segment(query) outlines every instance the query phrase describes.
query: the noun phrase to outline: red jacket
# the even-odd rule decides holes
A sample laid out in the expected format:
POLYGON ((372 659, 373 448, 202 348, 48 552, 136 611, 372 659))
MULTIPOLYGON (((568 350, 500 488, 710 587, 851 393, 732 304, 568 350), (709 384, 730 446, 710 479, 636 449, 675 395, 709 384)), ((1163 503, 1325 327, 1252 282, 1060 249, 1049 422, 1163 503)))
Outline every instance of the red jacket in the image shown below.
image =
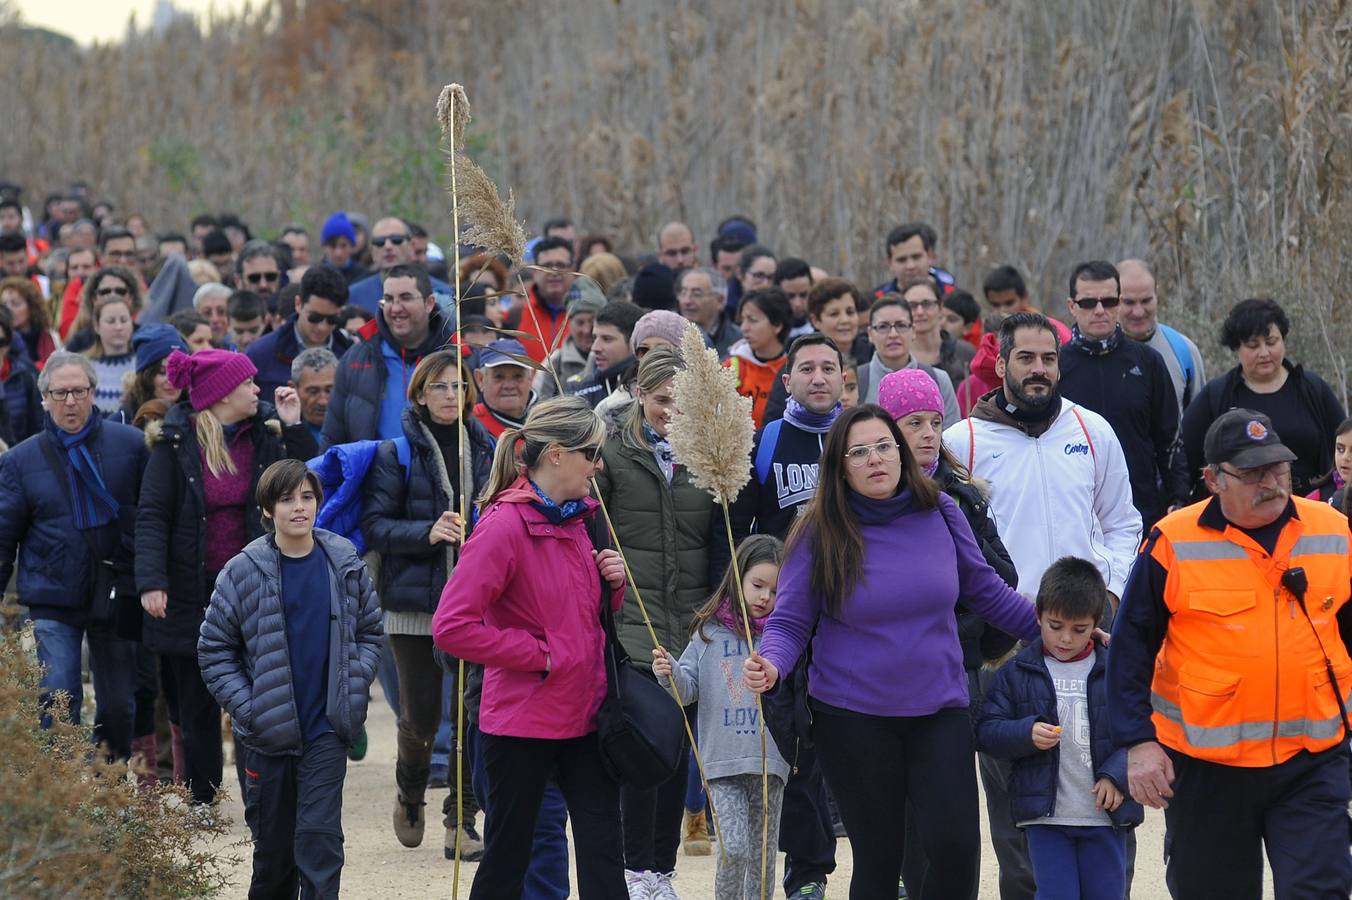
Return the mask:
POLYGON ((522 310, 518 330, 525 334, 520 339, 527 355, 534 361, 543 363, 547 355, 569 334, 567 313, 563 310, 554 311, 538 297, 533 283, 528 289, 526 305, 522 310))
POLYGON ((969 365, 971 374, 956 387, 957 400, 962 417, 967 417, 970 413, 971 409, 984 394, 999 386, 1000 380, 996 374, 995 366, 999 353, 999 335, 991 331, 984 334, 976 353, 969 365))
MULTIPOLYGON (((494 500, 484 512, 443 591, 432 624, 434 643, 451 655, 485 665, 479 727, 487 734, 542 739, 566 739, 584 736, 596 729, 596 714, 607 692, 603 655, 605 640, 599 608, 601 586, 586 522, 599 506, 593 499, 584 500, 590 510, 557 526, 535 507, 536 495, 523 476, 494 500), (545 672, 547 653, 551 670, 545 672)), ((613 610, 619 610, 624 597, 624 587, 608 591, 613 610)))

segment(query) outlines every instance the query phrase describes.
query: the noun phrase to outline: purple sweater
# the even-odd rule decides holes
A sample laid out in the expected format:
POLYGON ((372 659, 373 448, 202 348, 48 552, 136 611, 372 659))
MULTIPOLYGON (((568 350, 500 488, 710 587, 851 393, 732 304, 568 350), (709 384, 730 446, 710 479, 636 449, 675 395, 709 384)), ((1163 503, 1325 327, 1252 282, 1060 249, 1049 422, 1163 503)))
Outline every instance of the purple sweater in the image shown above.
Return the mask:
POLYGON ((1004 583, 985 561, 962 512, 949 497, 941 493, 939 509, 924 511, 915 506, 908 490, 885 501, 872 501, 852 493, 850 502, 860 523, 865 548, 862 572, 854 590, 844 600, 839 619, 828 614, 824 600, 810 587, 811 541, 798 541, 787 555, 780 574, 777 603, 766 624, 760 652, 785 677, 800 659, 816 624, 809 677, 810 695, 825 704, 869 715, 900 717, 930 715, 944 708, 969 706, 968 691, 953 607, 958 601, 1007 633, 1029 639, 1041 635, 1032 603, 1004 583))

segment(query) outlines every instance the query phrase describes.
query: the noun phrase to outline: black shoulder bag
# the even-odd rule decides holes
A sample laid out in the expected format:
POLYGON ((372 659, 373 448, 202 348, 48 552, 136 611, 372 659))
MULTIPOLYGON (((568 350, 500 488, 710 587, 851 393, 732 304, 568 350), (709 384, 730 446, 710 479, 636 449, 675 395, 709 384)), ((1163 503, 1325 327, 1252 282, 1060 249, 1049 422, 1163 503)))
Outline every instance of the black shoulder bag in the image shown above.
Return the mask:
MULTIPOLYGON (((617 636, 608 585, 603 578, 600 586, 601 618, 606 640, 605 659, 608 692, 598 712, 598 740, 603 763, 613 779, 623 785, 638 788, 655 787, 669 779, 676 771, 685 750, 683 714, 670 694, 635 668, 617 636)), ((588 533, 597 552, 611 548, 603 514, 598 510, 588 521, 588 533)))
MULTIPOLYGON (((90 624, 115 625, 118 618, 117 578, 112 561, 103 559, 89 530, 78 530, 88 547, 91 572, 89 618, 90 624)), ((39 441, 46 459, 61 489, 74 516, 73 498, 70 491, 67 468, 59 458, 49 436, 44 434, 39 441)))

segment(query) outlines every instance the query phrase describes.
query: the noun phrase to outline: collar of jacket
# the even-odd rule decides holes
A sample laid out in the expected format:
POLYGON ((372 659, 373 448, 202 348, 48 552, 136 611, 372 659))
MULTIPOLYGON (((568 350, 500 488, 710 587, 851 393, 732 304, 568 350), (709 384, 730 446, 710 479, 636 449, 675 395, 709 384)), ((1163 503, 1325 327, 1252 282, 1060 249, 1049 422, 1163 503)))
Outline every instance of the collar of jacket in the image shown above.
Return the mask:
POLYGON ((1100 339, 1090 338, 1083 335, 1077 325, 1072 326, 1072 339, 1067 346, 1091 356, 1102 356, 1113 352, 1120 346, 1124 333, 1119 323, 1107 337, 1100 339))

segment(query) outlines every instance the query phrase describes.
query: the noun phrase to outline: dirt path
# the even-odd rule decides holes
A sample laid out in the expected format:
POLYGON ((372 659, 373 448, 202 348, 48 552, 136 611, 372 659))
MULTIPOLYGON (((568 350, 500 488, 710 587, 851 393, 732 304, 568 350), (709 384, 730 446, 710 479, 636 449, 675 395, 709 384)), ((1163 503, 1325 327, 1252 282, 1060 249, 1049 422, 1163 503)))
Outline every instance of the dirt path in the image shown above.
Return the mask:
MULTIPOLYGON (((376 685, 373 690, 369 724, 370 748, 366 759, 349 765, 344 798, 344 819, 346 862, 343 877, 343 895, 352 898, 448 898, 451 893, 452 862, 443 858, 441 827, 429 817, 426 840, 420 848, 406 850, 395 840, 390 823, 394 798, 395 720, 376 685)), ((1133 897, 1137 900, 1166 900, 1162 857, 1163 814, 1148 810, 1146 822, 1138 831, 1138 851, 1133 897)), ((683 900, 713 900, 715 857, 678 856, 676 887, 683 900)), ((983 807, 983 846, 980 897, 998 898, 996 861, 986 836, 983 807)), ((831 877, 830 897, 845 897, 852 863, 849 840, 838 842, 836 874, 831 877)), ((251 868, 246 847, 239 865, 233 869, 235 887, 228 896, 244 897, 251 868)), ((226 810, 234 822, 232 839, 248 838, 241 807, 234 789, 226 810)), ((462 864, 460 897, 467 897, 475 868, 474 864, 462 864)), ((428 810, 440 810, 442 791, 429 792, 428 810)))

